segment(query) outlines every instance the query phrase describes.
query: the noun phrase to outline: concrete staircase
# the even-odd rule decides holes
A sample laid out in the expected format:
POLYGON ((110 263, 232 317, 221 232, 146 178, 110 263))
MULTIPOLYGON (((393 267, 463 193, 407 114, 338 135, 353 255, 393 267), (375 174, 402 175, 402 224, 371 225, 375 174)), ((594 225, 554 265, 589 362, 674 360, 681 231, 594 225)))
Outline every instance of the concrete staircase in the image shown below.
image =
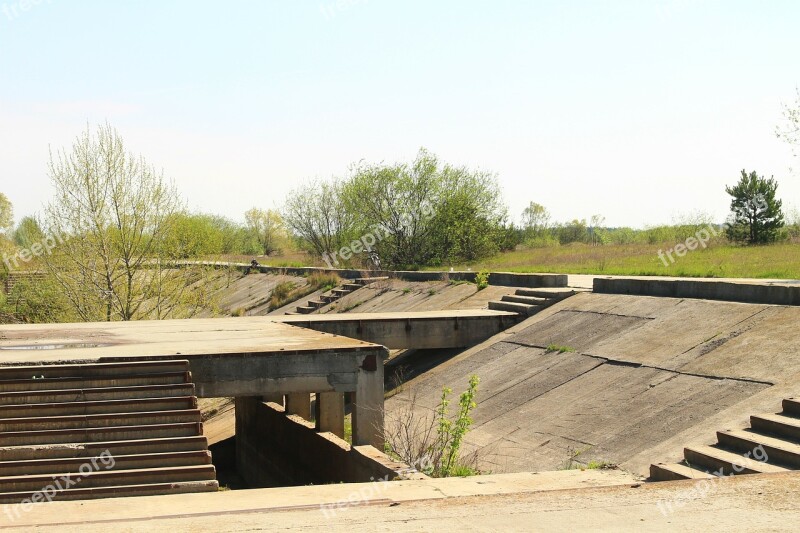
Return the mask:
POLYGON ((490 310, 513 312, 517 313, 523 317, 527 317, 535 314, 547 307, 576 293, 573 289, 565 288, 539 288, 537 289, 517 289, 514 295, 506 295, 502 297, 501 301, 490 301, 488 304, 490 310))
POLYGON ((0 367, 0 503, 17 503, 42 496, 49 501, 218 491, 216 474, 202 429, 201 419, 187 361, 149 361, 145 362, 13 367, 0 367))
POLYGON ((751 429, 717 431, 717 444, 710 446, 693 446, 684 449, 684 462, 676 464, 653 464, 650 468, 650 481, 663 481, 687 479, 709 479, 723 475, 731 475, 761 473, 774 473, 800 469, 800 399, 784 399, 782 404, 783 410, 780 414, 754 415, 750 417, 751 429))
POLYGON ((358 278, 350 282, 342 284, 341 286, 321 295, 318 300, 309 300, 305 306, 298 306, 295 312, 286 313, 291 315, 304 314, 311 314, 323 307, 340 299, 350 293, 374 282, 388 280, 388 277, 372 277, 370 278, 358 278))

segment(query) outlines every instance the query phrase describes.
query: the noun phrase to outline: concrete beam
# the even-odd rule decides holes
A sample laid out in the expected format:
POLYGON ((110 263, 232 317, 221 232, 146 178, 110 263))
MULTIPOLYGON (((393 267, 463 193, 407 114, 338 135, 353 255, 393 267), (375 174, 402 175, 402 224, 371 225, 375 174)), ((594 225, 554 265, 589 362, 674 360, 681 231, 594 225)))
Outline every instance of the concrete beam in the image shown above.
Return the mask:
POLYGON ((465 348, 478 344, 516 324, 519 319, 518 314, 501 311, 481 310, 450 310, 446 311, 381 313, 348 313, 344 314, 271 316, 274 321, 385 346, 390 349, 436 349, 465 348))

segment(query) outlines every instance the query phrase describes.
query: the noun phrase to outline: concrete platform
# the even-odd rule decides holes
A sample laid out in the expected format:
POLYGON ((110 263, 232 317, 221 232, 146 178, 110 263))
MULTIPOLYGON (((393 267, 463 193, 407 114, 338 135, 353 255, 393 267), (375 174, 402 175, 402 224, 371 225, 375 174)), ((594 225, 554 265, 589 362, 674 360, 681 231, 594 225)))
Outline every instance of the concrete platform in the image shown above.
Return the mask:
POLYGON ((38 504, 12 521, 0 513, 0 524, 10 531, 25 531, 37 525, 37 531, 129 531, 133 532, 254 531, 298 530, 305 531, 625 531, 637 530, 658 531, 757 531, 793 531, 800 518, 800 476, 796 473, 722 478, 712 482, 687 481, 641 484, 616 471, 565 471, 402 482, 335 485, 240 491, 221 493, 137 498, 135 506, 125 499, 38 504))

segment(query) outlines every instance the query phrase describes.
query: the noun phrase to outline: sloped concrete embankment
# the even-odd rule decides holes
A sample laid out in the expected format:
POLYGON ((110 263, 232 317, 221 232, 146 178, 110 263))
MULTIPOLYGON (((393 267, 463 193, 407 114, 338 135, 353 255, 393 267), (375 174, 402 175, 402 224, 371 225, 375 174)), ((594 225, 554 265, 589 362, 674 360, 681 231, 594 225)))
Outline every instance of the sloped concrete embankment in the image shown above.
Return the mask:
POLYGON ((395 410, 407 408, 412 397, 422 411, 435 407, 444 385, 459 391, 465 389, 470 375, 477 374, 481 382, 474 428, 468 437, 468 445, 481 453, 483 469, 498 472, 557 469, 577 453, 576 461, 608 461, 645 475, 652 462, 678 461, 684 445, 710 444, 715 428, 744 426, 750 413, 770 410, 784 398, 797 395, 800 375, 800 339, 794 328, 800 318, 800 309, 793 307, 588 293, 575 295, 408 383, 404 392, 387 401, 388 418, 395 410))

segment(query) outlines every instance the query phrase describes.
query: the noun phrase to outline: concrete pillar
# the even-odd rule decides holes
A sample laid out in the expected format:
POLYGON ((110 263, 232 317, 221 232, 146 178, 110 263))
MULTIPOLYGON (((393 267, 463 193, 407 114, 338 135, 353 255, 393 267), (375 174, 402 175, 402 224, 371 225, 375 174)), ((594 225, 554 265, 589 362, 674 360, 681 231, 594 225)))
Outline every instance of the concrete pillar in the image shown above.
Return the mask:
POLYGON ((322 393, 317 393, 316 410, 316 425, 317 431, 324 432, 330 432, 344 439, 344 393, 332 392, 324 392, 322 393))
POLYGON ((267 402, 275 403, 283 407, 284 405, 284 394, 270 394, 262 396, 262 401, 266 403, 267 402))
POLYGON ((353 425, 353 446, 371 445, 383 452, 384 444, 384 373, 383 360, 375 355, 367 355, 359 371, 357 385, 357 389, 353 397, 352 417, 353 425))
POLYGON ((301 417, 306 420, 311 420, 310 399, 310 393, 292 393, 286 395, 286 415, 296 415, 301 417))
POLYGON ((252 466, 260 464, 258 447, 258 439, 254 422, 258 407, 261 403, 261 397, 247 396, 249 397, 235 397, 234 403, 235 407, 236 451, 236 465, 238 471, 250 486, 258 486, 258 479, 248 474, 258 470, 252 466))

